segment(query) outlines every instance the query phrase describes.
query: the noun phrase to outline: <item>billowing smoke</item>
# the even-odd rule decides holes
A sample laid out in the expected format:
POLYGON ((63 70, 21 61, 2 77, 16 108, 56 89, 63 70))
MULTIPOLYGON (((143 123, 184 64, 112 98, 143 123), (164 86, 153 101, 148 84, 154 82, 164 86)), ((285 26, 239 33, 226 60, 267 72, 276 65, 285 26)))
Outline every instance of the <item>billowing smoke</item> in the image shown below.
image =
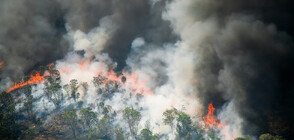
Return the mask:
POLYGON ((80 30, 87 33, 94 28, 104 23, 109 28, 113 31, 108 37, 103 46, 102 51, 108 53, 119 65, 118 69, 121 70, 125 65, 125 60, 130 50, 130 46, 133 39, 138 36, 145 36, 147 40, 161 45, 164 41, 172 41, 175 37, 171 32, 168 21, 162 20, 161 13, 164 9, 164 2, 153 3, 147 0, 140 1, 136 0, 125 1, 113 0, 102 0, 98 1, 90 0, 85 1, 81 0, 68 1, 48 0, 42 2, 30 1, 10 1, 6 0, 1 2, 1 25, 0 29, 1 33, 1 37, 0 60, 5 62, 4 73, 13 79, 18 78, 30 70, 37 65, 46 64, 63 57, 70 48, 68 41, 65 36, 67 24, 73 30, 80 30))
MULTIPOLYGON (((242 120, 239 124, 235 124, 236 128, 240 128, 244 134, 253 134, 265 127, 269 116, 274 115, 273 109, 281 109, 280 106, 272 103, 279 102, 283 102, 280 96, 290 96, 282 92, 290 92, 282 88, 281 81, 286 79, 283 68, 292 65, 293 45, 290 37, 284 32, 278 31, 275 25, 263 22, 259 19, 269 19, 269 15, 258 15, 262 13, 255 13, 262 8, 268 8, 262 6, 269 6, 275 11, 277 8, 266 2, 262 5, 258 2, 253 2, 225 1, 220 2, 210 1, 188 1, 176 1, 168 6, 169 8, 165 18, 172 20, 173 30, 181 36, 180 48, 186 48, 188 53, 192 52, 195 59, 193 65, 195 76, 195 83, 199 97, 205 105, 212 101, 219 103, 227 102, 229 110, 221 113, 226 124, 230 124, 232 119, 242 120), (234 114, 238 114, 236 118, 231 118, 234 114)), ((290 82, 292 80, 285 80, 290 82)))
POLYGON ((3 67, 4 74, 15 80, 21 76, 29 70, 31 70, 37 65, 49 63, 55 60, 63 57, 68 51, 68 46, 67 42, 63 37, 66 31, 64 26, 65 22, 63 17, 64 13, 61 8, 59 4, 53 1, 46 1, 40 2, 28 0, 28 1, 17 0, 13 1, 5 0, 0 2, 0 25, 1 23, 0 32, 0 60, 4 62, 5 67, 3 67))
MULTIPOLYGON (((223 139, 230 139, 240 136, 248 136, 253 137, 269 129, 268 122, 270 118, 280 118, 291 126, 293 114, 289 108, 293 107, 291 100, 293 96, 293 44, 292 40, 293 30, 293 17, 289 13, 291 2, 285 1, 246 1, 226 0, 222 1, 206 0, 129 0, 125 1, 117 0, 76 0, 10 1, 0 1, 0 62, 3 61, 1 78, 7 78, 16 79, 39 65, 55 62, 55 68, 60 71, 62 86, 67 84, 73 79, 77 79, 81 83, 88 83, 89 85, 78 89, 81 95, 78 100, 83 101, 85 105, 97 107, 98 98, 97 89, 92 82, 94 77, 100 74, 117 81, 120 85, 106 85, 110 86, 119 86, 110 99, 102 100, 107 104, 112 105, 114 110, 121 110, 125 107, 143 108, 141 128, 149 121, 153 124, 161 124, 151 126, 153 130, 159 133, 166 133, 174 139, 174 132, 162 124, 162 112, 173 107, 183 111, 190 115, 195 116, 205 114, 207 105, 212 101, 216 106, 216 112, 221 123, 226 125, 219 130, 219 136, 223 139), (118 77, 109 70, 114 70, 123 74, 127 81, 121 81, 122 77, 118 77), (137 95, 130 95, 131 91, 141 93, 145 97, 138 102, 137 95), (286 8, 281 10, 281 6, 286 8)), ((34 96, 40 98, 36 110, 42 110, 49 115, 54 109, 54 104, 43 96, 43 86, 41 82, 34 90, 34 96)), ((61 103, 64 108, 74 105, 74 101, 61 103)), ((120 125, 122 116, 118 116, 115 124, 120 125)), ((201 122, 201 117, 192 121, 201 122)), ((294 130, 287 130, 280 133, 288 133, 294 130)), ((2 85, 7 84, 5 80, 2 85)))

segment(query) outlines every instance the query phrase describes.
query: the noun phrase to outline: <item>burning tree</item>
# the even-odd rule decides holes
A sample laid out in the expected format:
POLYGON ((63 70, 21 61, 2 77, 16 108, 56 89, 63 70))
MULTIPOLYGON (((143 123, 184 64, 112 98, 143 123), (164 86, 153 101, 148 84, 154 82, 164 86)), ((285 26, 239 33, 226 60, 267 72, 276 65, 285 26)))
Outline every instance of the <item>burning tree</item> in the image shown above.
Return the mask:
POLYGON ((61 90, 62 86, 61 88, 60 82, 61 84, 60 78, 60 74, 58 70, 52 69, 50 67, 49 73, 51 74, 47 76, 45 76, 45 80, 44 85, 45 85, 44 90, 45 95, 47 96, 49 100, 53 102, 56 107, 59 107, 61 102, 63 99, 63 94, 61 90))

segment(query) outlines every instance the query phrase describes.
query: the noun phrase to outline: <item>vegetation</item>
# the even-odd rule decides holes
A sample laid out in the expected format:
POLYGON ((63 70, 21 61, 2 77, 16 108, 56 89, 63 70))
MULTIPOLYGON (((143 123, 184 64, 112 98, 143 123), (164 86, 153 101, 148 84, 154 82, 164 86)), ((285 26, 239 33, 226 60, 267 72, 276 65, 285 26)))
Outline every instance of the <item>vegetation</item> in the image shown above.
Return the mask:
POLYGON ((140 112, 132 108, 128 107, 126 107, 123 111, 123 118, 126 120, 129 127, 130 132, 135 139, 139 139, 137 137, 138 125, 140 121, 141 117, 141 116, 140 112))
POLYGON ((45 87, 44 88, 44 92, 47 97, 50 101, 52 101, 56 107, 59 107, 63 99, 63 94, 61 90, 62 88, 60 84, 60 75, 59 71, 52 69, 49 71, 50 75, 45 77, 45 81, 44 83, 45 87))
POLYGON ((68 126, 70 126, 71 129, 73 133, 74 138, 76 139, 76 135, 77 121, 78 123, 76 111, 73 109, 72 110, 64 112, 63 117, 63 119, 68 126))
POLYGON ((259 140, 284 140, 281 136, 275 135, 277 136, 274 136, 268 133, 260 135, 259 140))
MULTIPOLYGON (((44 95, 39 97, 32 94, 32 85, 25 86, 12 93, 1 92, 0 97, 0 139, 40 139, 50 137, 54 139, 78 139, 84 139, 123 140, 127 139, 144 140, 149 140, 170 139, 167 134, 160 134, 154 133, 149 121, 144 122, 145 128, 140 124, 142 117, 142 109, 135 105, 144 97, 138 93, 135 97, 132 93, 129 94, 134 97, 135 102, 133 107, 128 107, 118 110, 110 105, 107 101, 116 90, 117 92, 118 83, 114 82, 104 83, 105 77, 99 76, 94 78, 93 83, 97 90, 97 94, 99 98, 95 104, 88 104, 86 100, 80 100, 80 90, 86 90, 85 94, 89 94, 87 92, 89 84, 85 82, 80 82, 73 78, 68 84, 61 85, 60 74, 57 70, 49 69, 49 75, 44 78, 44 95), (41 114, 44 112, 36 112, 37 102, 44 96, 55 108, 50 112, 54 112, 53 115, 49 114, 41 114), (64 103, 70 101, 71 104, 65 106, 64 103), (67 95, 68 99, 63 97, 67 95), (51 118, 45 118, 50 115, 51 118), (67 94, 63 94, 64 90, 67 94), (46 121, 43 125, 39 125, 46 121)), ((208 139, 217 140, 221 138, 217 135, 219 131, 212 128, 208 129, 202 126, 197 122, 193 122, 191 116, 182 111, 172 108, 164 111, 162 115, 162 125, 167 125, 170 129, 170 133, 176 134, 175 139, 182 140, 189 140, 191 139, 200 140, 208 139)), ((277 135, 278 131, 274 135, 268 133, 260 135, 259 140, 284 140, 282 137, 277 135)), ((250 140, 250 138, 244 137, 239 137, 234 140, 250 140)))
POLYGON ((12 95, 5 92, 2 92, 0 95, 0 138, 5 139, 16 139, 20 134, 20 128, 19 130, 20 125, 16 123, 16 117, 15 119, 16 114, 15 109, 15 104, 12 95))

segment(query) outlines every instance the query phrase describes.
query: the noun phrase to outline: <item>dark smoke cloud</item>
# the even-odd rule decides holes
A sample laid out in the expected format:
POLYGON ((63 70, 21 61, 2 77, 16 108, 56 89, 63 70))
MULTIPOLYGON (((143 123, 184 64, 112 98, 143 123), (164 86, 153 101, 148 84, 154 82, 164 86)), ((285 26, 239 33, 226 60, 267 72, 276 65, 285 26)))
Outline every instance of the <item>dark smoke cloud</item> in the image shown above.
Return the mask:
POLYGON ((130 51, 131 44, 133 40, 137 37, 144 37, 148 41, 160 45, 166 42, 171 42, 175 39, 175 35, 172 34, 172 31, 169 26, 169 22, 162 19, 161 16, 165 6, 166 1, 156 2, 158 3, 153 4, 148 0, 128 0, 124 1, 118 0, 102 0, 98 1, 94 0, 73 0, 75 1, 70 0, 66 1, 60 1, 67 12, 66 17, 68 24, 74 29, 78 29, 87 32, 93 28, 98 26, 100 19, 107 16, 114 24, 118 26, 104 47, 103 51, 108 53, 113 60, 118 63, 118 70, 121 70, 125 65, 125 61, 130 51))
MULTIPOLYGON (((289 11, 293 8, 293 1, 252 1, 254 0, 245 1, 225 0, 221 1, 207 0, 205 1, 198 0, 186 2, 175 4, 183 6, 184 14, 177 11, 174 13, 188 17, 181 19, 194 22, 196 27, 194 33, 185 30, 185 22, 181 23, 180 19, 174 18, 176 30, 181 36, 182 40, 187 43, 198 57, 199 61, 196 65, 197 85, 199 92, 199 96, 205 105, 212 101, 218 106, 225 104, 223 103, 233 101, 239 115, 244 121, 242 125, 244 134, 256 134, 269 131, 269 118, 274 117, 280 117, 287 122, 287 128, 293 124, 293 112, 289 109, 294 107, 289 100, 293 100, 293 65, 294 61, 293 57, 294 51, 292 39, 293 31, 293 26, 288 26, 293 24, 293 12, 289 11), (192 37, 201 34, 201 29, 204 37, 200 41, 192 37), (190 37, 186 35, 190 33, 190 37)), ((293 129, 280 133, 289 136, 293 129)), ((189 22, 186 26, 190 27, 189 22)))
POLYGON ((0 60, 4 61, 4 65, 3 69, 5 74, 13 79, 19 78, 25 72, 31 69, 36 65, 49 63, 57 59, 62 58, 64 54, 68 51, 68 47, 67 43, 63 37, 65 31, 63 15, 64 14, 60 7, 56 2, 49 0, 42 1, 26 0, 25 1, 19 0, 9 1, 11 0, 5 0, 0 2, 0 60))
POLYGON ((293 50, 291 50, 292 42, 286 41, 288 37, 284 34, 276 30, 274 26, 271 25, 267 26, 259 21, 255 21, 239 19, 230 19, 218 37, 215 45, 215 49, 219 58, 223 64, 223 68, 219 72, 220 87, 222 92, 226 93, 229 98, 233 98, 236 102, 236 105, 241 116, 245 119, 244 126, 244 133, 254 134, 256 130, 252 130, 255 126, 258 128, 266 127, 267 125, 269 116, 273 114, 274 107, 279 106, 278 102, 280 98, 285 92, 281 89, 281 78, 285 78, 282 72, 282 68, 286 65, 290 65, 294 62, 289 61, 289 60, 293 54, 293 50))
POLYGON ((1 56, 1 60, 5 61, 5 66, 4 70, 6 74, 14 79, 21 76, 25 72, 32 69, 34 65, 45 64, 63 57, 70 48, 63 36, 66 33, 65 24, 69 25, 72 30, 80 30, 87 33, 92 29, 99 26, 100 20, 105 17, 110 18, 113 23, 118 26, 104 47, 104 52, 108 53, 118 64, 118 70, 121 70, 125 65, 125 60, 130 51, 131 43, 138 35, 144 37, 149 41, 159 44, 172 41, 175 38, 169 26, 169 22, 162 20, 161 13, 164 9, 165 5, 165 1, 158 2, 154 4, 148 0, 130 0, 126 1, 116 0, 68 0, 64 1, 58 0, 32 1, 30 0, 24 1, 1 1, 1 10, 0 19, 1 25, 0 29, 1 33, 1 47, 0 52, 1 56))

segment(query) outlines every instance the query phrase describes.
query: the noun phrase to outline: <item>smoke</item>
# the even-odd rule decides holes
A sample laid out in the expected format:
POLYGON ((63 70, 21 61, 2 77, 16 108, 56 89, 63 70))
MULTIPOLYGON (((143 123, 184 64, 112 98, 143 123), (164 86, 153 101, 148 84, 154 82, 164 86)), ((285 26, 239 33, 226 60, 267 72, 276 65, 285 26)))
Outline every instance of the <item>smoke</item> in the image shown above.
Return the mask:
POLYGON ((25 73, 33 69, 33 67, 37 65, 49 63, 55 60, 63 57, 68 51, 68 47, 67 42, 63 37, 65 31, 63 15, 63 11, 58 7, 60 7, 56 2, 47 0, 42 2, 32 1, 31 0, 25 1, 18 0, 14 1, 5 0, 0 2, 0 25, 1 23, 0 32, 0 60, 4 61, 3 74, 13 79, 20 78, 25 73))
MULTIPOLYGON (((180 35, 181 41, 179 48, 187 49, 186 53, 192 53, 195 58, 193 65, 195 77, 194 84, 198 91, 197 93, 201 101, 206 105, 212 101, 218 105, 228 101, 229 104, 221 114, 228 117, 221 117, 220 119, 231 126, 230 130, 239 130, 238 134, 256 134, 256 130, 264 129, 267 125, 267 119, 278 105, 273 105, 274 102, 279 102, 282 92, 280 80, 285 77, 281 74, 281 70, 284 65, 290 65, 293 53, 291 38, 285 33, 277 30, 275 25, 265 23, 255 17, 256 8, 264 7, 259 2, 253 3, 247 2, 243 8, 243 2, 233 1, 225 1, 221 2, 209 1, 193 1, 187 0, 185 1, 176 1, 170 4, 165 17, 170 20, 176 33, 180 35), (230 118, 236 120, 240 120, 237 124, 224 118, 230 118), (245 7, 253 7, 251 10, 245 7), (236 109, 229 109, 233 107, 236 109)), ((267 19, 268 14, 259 19, 267 19)))
MULTIPOLYGON (((102 51, 108 53, 111 58, 118 63, 117 69, 120 70, 125 66, 125 60, 130 50, 130 46, 133 39, 138 36, 146 36, 146 40, 161 44, 166 41, 172 41, 174 37, 171 33, 169 26, 169 22, 161 19, 161 12, 164 8, 165 2, 158 2, 153 4, 147 0, 138 1, 138 0, 121 1, 117 0, 101 0, 97 1, 89 0, 60 1, 56 0, 48 0, 40 2, 32 1, 10 1, 6 0, 1 2, 1 25, 0 29, 1 33, 0 58, 5 63, 4 74, 13 79, 19 78, 34 67, 38 65, 43 65, 59 59, 65 56, 68 51, 71 50, 68 39, 64 36, 70 29, 74 32, 79 30, 86 33, 99 26, 110 26, 108 27, 100 27, 107 32, 112 32, 107 37, 103 45, 96 52, 102 51), (66 30, 66 24, 69 29, 66 30)), ((93 44, 94 46, 103 44, 93 44)))

